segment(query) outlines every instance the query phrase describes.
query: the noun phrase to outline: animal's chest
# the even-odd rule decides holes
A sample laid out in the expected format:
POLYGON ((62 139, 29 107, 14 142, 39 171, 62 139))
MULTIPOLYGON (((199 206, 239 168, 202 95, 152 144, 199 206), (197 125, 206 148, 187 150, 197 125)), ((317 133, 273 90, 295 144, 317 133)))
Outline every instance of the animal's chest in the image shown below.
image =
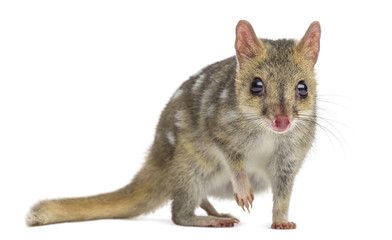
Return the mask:
MULTIPOLYGON (((273 157, 276 150, 276 145, 274 139, 268 136, 266 136, 259 139, 259 141, 249 144, 244 152, 244 168, 247 172, 254 192, 259 192, 267 189, 270 184, 271 178, 270 169, 271 161, 273 161, 273 157)), ((219 173, 213 175, 206 187, 208 194, 221 197, 231 197, 232 195, 231 181, 233 176, 228 165, 228 160, 223 153, 217 148, 213 148, 211 152, 213 155, 224 167, 219 173)))
POLYGON ((255 174, 264 176, 268 175, 268 169, 273 158, 274 154, 277 149, 276 146, 276 142, 273 137, 269 135, 262 136, 264 137, 259 138, 257 142, 250 143, 244 155, 245 159, 244 160, 244 166, 246 171, 250 174, 255 174))

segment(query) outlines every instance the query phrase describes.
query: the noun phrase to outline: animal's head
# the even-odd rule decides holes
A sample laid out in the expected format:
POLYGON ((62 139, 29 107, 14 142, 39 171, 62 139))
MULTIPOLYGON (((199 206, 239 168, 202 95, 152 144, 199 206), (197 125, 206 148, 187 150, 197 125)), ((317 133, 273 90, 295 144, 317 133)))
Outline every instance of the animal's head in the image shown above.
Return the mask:
POLYGON ((251 25, 247 21, 241 20, 236 27, 236 38, 235 45, 237 60, 237 73, 235 85, 237 100, 241 110, 245 117, 259 116, 264 127, 268 128, 274 132, 281 133, 288 131, 301 121, 315 121, 316 97, 316 83, 314 71, 314 66, 317 61, 320 48, 320 39, 321 31, 319 22, 313 22, 309 27, 302 39, 299 41, 283 39, 279 40, 269 40, 259 39, 256 35, 251 25))

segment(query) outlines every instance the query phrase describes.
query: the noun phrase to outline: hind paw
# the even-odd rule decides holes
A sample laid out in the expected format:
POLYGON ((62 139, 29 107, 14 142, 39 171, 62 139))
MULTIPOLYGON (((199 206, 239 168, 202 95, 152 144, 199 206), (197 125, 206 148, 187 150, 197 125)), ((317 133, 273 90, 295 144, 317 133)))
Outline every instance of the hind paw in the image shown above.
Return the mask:
POLYGON ((235 224, 239 222, 237 219, 231 218, 214 217, 210 216, 192 216, 194 217, 186 218, 173 218, 173 222, 178 225, 187 226, 209 227, 233 227, 234 225, 235 224))

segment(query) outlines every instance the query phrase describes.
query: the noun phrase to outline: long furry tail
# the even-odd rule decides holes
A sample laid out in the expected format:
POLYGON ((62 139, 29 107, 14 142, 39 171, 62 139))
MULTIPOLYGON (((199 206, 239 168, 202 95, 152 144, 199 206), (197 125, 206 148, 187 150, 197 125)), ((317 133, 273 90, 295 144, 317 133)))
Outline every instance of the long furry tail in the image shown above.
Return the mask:
POLYGON ((36 226, 62 222, 83 221, 99 219, 129 218, 148 213, 166 203, 169 198, 164 177, 160 169, 156 167, 145 165, 135 177, 131 183, 124 187, 116 191, 108 193, 88 197, 46 200, 40 202, 33 206, 26 219, 27 225, 32 226, 36 226))

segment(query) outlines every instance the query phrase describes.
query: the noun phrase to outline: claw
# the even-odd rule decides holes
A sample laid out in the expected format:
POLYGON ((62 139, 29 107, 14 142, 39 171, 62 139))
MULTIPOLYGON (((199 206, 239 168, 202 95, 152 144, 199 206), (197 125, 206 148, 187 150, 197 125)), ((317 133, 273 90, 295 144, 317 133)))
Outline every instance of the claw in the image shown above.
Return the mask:
POLYGON ((244 212, 248 211, 248 213, 250 213, 250 208, 251 208, 253 208, 253 204, 252 203, 254 199, 254 196, 252 191, 250 191, 250 194, 243 199, 242 197, 239 197, 237 193, 235 193, 233 194, 238 206, 240 206, 243 210, 244 212), (249 205, 250 207, 249 209, 249 205), (245 209, 246 207, 246 211, 245 209))
POLYGON ((248 201, 251 207, 252 209, 253 207, 252 203, 254 198, 253 199, 253 195, 251 199, 248 198, 248 201))
POLYGON ((235 193, 234 192, 234 197, 236 201, 238 206, 240 206, 239 199, 238 200, 238 195, 235 193))

